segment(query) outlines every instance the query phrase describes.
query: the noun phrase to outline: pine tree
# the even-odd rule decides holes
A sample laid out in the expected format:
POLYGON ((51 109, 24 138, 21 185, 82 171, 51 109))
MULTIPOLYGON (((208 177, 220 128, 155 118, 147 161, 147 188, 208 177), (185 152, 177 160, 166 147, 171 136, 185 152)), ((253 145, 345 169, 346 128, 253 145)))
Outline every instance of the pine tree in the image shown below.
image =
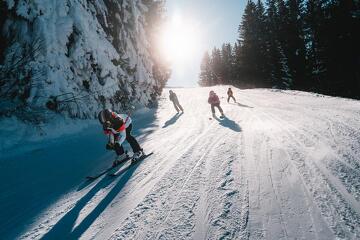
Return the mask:
POLYGON ((222 61, 221 52, 217 47, 213 48, 211 56, 211 64, 210 64, 213 75, 212 73, 212 77, 213 76, 211 85, 224 84, 223 75, 224 73, 222 61))
POLYGON ((263 4, 261 0, 257 0, 255 15, 256 19, 256 24, 254 27, 256 31, 256 38, 254 39, 255 49, 255 53, 257 61, 257 66, 256 64, 257 69, 256 74, 257 81, 257 85, 265 87, 268 86, 267 79, 266 69, 267 65, 266 60, 267 50, 267 46, 265 34, 266 28, 266 20, 265 9, 263 4))
POLYGON ((339 95, 351 97, 360 98, 360 74, 358 65, 359 61, 360 50, 358 42, 360 42, 359 31, 354 30, 360 27, 359 15, 355 14, 359 9, 359 5, 354 1, 311 1, 307 2, 306 15, 305 21, 306 25, 306 35, 307 51, 309 75, 312 80, 311 90, 332 95, 339 95))
POLYGON ((221 49, 222 65, 222 71, 223 83, 230 84, 232 84, 233 81, 232 76, 232 47, 230 43, 225 43, 227 44, 223 44, 221 49))
POLYGON ((239 28, 240 37, 238 41, 241 46, 241 58, 243 59, 242 64, 242 72, 244 76, 245 84, 250 84, 254 85, 257 79, 256 74, 257 76, 257 55, 258 47, 256 43, 257 35, 255 27, 256 25, 256 5, 250 0, 249 0, 245 8, 244 13, 241 24, 239 28))
POLYGON ((239 44, 235 42, 233 47, 232 54, 232 79, 234 79, 233 84, 239 86, 243 81, 242 76, 243 78, 242 69, 242 65, 243 67, 242 61, 241 48, 239 44))
POLYGON ((321 35, 323 42, 325 57, 325 62, 327 70, 326 81, 327 92, 332 95, 340 94, 344 96, 356 96, 360 97, 359 60, 360 53, 359 43, 360 39, 359 37, 360 21, 359 17, 353 17, 357 7, 352 0, 334 0, 323 6, 324 18, 321 35))
POLYGON ((210 56, 208 52, 205 52, 201 62, 200 69, 199 82, 198 82, 200 86, 210 86, 214 83, 212 83, 213 76, 210 64, 211 64, 211 61, 210 56))
POLYGON ((305 12, 303 0, 288 0, 286 6, 288 15, 284 16, 286 20, 285 25, 285 29, 286 39, 283 43, 285 48, 285 53, 288 59, 288 63, 291 75, 293 79, 293 88, 298 89, 305 89, 307 84, 306 83, 306 58, 304 26, 304 12, 305 12))
POLYGON ((279 30, 279 23, 278 10, 277 5, 275 0, 268 0, 267 3, 268 9, 267 7, 266 23, 266 27, 265 36, 267 48, 266 62, 267 62, 266 72, 269 79, 269 86, 276 86, 280 87, 281 85, 283 75, 281 70, 284 63, 281 59, 283 57, 281 53, 281 47, 278 34, 279 30))
POLYGON ((266 0, 265 8, 261 0, 257 0, 256 5, 252 0, 248 0, 239 29, 239 38, 233 46, 224 43, 220 51, 214 47, 210 59, 211 70, 213 74, 211 84, 227 83, 242 86, 271 87, 312 91, 328 94, 360 98, 360 70, 359 66, 360 60, 360 22, 360 2, 353 0, 266 0))

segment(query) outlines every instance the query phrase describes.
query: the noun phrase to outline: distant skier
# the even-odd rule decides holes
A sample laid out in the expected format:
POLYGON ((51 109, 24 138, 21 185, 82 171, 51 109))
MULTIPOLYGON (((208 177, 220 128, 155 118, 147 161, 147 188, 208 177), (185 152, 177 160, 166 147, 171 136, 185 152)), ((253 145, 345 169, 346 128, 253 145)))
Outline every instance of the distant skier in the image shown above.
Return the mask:
POLYGON ((109 136, 109 140, 106 145, 106 149, 115 151, 117 155, 117 159, 113 163, 113 165, 116 165, 128 157, 124 150, 122 145, 125 140, 129 143, 134 153, 133 157, 135 160, 139 158, 143 155, 143 151, 135 138, 131 135, 132 125, 132 119, 126 114, 119 114, 109 109, 106 109, 99 112, 98 118, 103 127, 104 133, 109 136))
POLYGON ((232 98, 236 104, 236 99, 234 98, 233 93, 231 88, 228 88, 227 94, 228 96, 227 102, 229 103, 230 98, 232 98))
POLYGON ((215 113, 215 107, 217 107, 221 114, 221 118, 225 116, 224 115, 222 108, 220 106, 220 102, 219 98, 214 91, 210 91, 208 101, 209 104, 211 104, 211 110, 214 117, 215 113))
POLYGON ((169 98, 173 103, 174 107, 179 114, 179 109, 183 112, 184 112, 183 108, 180 104, 176 94, 171 90, 169 90, 169 98))

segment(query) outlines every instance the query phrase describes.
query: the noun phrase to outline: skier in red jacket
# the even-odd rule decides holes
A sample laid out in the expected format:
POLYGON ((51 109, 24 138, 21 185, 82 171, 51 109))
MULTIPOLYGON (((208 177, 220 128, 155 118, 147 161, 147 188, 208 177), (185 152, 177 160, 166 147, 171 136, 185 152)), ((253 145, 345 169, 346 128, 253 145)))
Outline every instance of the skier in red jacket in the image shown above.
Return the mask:
POLYGON ((129 143, 134 153, 132 158, 135 160, 139 158, 143 155, 143 151, 136 139, 131 135, 132 125, 132 119, 126 114, 119 114, 109 109, 106 109, 101 111, 98 115, 98 119, 103 126, 104 133, 109 136, 109 140, 106 145, 106 149, 115 150, 118 157, 114 162, 113 165, 117 165, 120 162, 128 157, 124 150, 122 145, 125 140, 129 143))
POLYGON ((209 104, 211 104, 211 110, 214 117, 215 113, 215 107, 217 107, 221 114, 221 118, 225 116, 224 115, 222 108, 220 106, 220 102, 219 98, 214 91, 210 91, 208 101, 209 104))

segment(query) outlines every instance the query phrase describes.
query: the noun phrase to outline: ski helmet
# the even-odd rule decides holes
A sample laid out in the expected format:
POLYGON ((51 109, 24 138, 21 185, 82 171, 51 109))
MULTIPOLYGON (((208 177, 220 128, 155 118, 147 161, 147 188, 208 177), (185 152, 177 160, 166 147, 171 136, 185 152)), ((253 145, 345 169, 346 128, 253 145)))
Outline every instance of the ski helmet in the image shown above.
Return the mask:
POLYGON ((101 124, 103 124, 110 119, 112 115, 112 111, 109 109, 105 109, 101 111, 100 111, 98 115, 98 118, 101 124))

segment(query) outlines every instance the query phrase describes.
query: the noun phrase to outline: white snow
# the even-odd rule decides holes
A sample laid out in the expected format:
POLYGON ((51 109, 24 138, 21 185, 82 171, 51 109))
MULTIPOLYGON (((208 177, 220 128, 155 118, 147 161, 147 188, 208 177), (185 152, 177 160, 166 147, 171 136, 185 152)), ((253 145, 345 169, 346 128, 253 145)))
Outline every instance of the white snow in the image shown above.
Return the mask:
POLYGON ((177 116, 165 90, 158 109, 144 109, 133 116, 135 133, 145 151, 155 153, 137 165, 131 167, 115 178, 105 176, 92 182, 85 182, 86 175, 94 174, 108 167, 114 158, 114 153, 107 152, 104 148, 106 137, 102 135, 101 127, 94 122, 82 131, 51 141, 37 142, 38 148, 16 154, 1 152, 0 197, 0 237, 4 239, 213 239, 360 239, 360 101, 324 96, 310 93, 261 89, 247 90, 232 88, 238 103, 226 103, 226 86, 212 88, 221 98, 221 104, 227 117, 223 120, 212 119, 207 99, 210 88, 190 88, 174 89, 186 113, 177 116))

